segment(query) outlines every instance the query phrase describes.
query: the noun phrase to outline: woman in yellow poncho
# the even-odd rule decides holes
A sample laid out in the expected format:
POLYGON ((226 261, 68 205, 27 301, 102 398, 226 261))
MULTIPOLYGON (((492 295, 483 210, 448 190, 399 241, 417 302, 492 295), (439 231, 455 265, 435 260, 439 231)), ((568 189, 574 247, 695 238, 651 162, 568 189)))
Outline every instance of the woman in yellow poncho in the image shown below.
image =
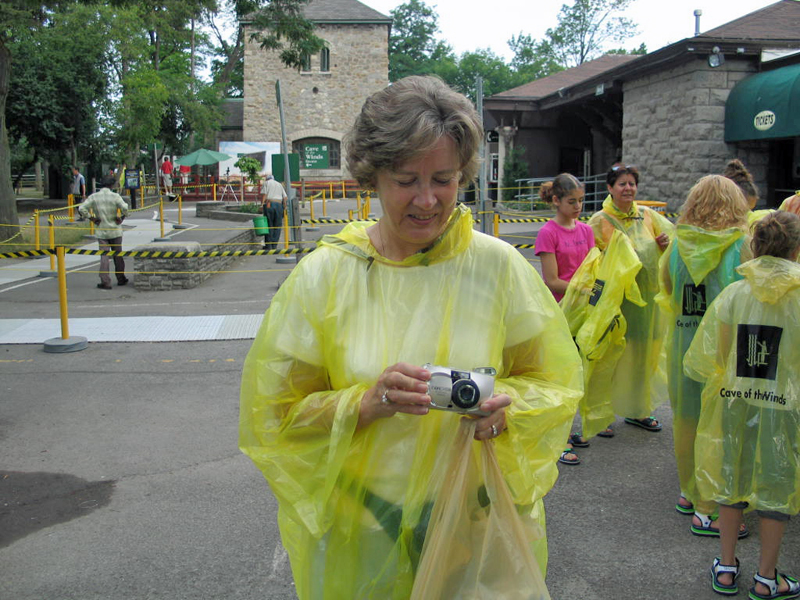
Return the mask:
POLYGON ((300 599, 409 598, 443 464, 463 416, 430 409, 425 362, 465 370, 481 367, 496 368, 495 395, 481 406, 490 415, 476 420, 473 452, 486 442, 496 444, 499 464, 523 522, 539 535, 529 540, 542 569, 547 565, 542 498, 557 479, 556 462, 582 390, 580 361, 560 309, 532 266, 512 246, 474 231, 471 212, 455 203, 459 187, 472 181, 477 169, 476 153, 483 137, 478 117, 469 101, 435 77, 411 77, 399 81, 367 99, 347 141, 348 168, 361 184, 378 192, 384 213, 377 224, 352 223, 337 235, 325 236, 312 254, 302 260, 276 294, 245 363, 241 397, 240 447, 263 472, 279 502, 279 524, 300 599))
POLYGON ((741 568, 735 552, 743 510, 748 507, 758 510, 761 547, 759 566, 748 598, 759 600, 789 599, 800 596, 800 582, 777 571, 777 560, 788 517, 800 513, 800 392, 797 375, 800 370, 800 266, 796 261, 800 252, 800 217, 779 210, 756 223, 751 247, 756 258, 736 268, 744 279, 727 286, 709 307, 684 359, 685 374, 704 384, 695 455, 698 494, 720 504, 721 555, 712 562, 712 586, 716 592, 732 596, 739 591, 735 580, 741 568))
POLYGON ((728 285, 741 278, 734 268, 752 258, 747 234, 749 206, 739 188, 729 179, 719 175, 709 175, 700 179, 692 188, 682 209, 674 237, 660 261, 661 289, 657 300, 668 315, 667 358, 668 387, 673 416, 673 437, 681 494, 676 506, 678 512, 693 516, 691 530, 695 535, 718 536, 719 531, 711 517, 717 505, 698 496, 695 479, 695 439, 700 410, 701 384, 685 376, 683 372, 683 358, 710 302, 728 285))
POLYGON ((588 223, 594 230, 596 245, 601 251, 606 249, 615 230, 628 236, 642 265, 635 279, 645 305, 640 306, 626 299, 620 308, 627 325, 625 350, 612 370, 604 370, 602 376, 611 380, 593 385, 594 374, 587 385, 587 394, 605 393, 616 414, 624 417, 627 423, 652 431, 661 431, 661 425, 650 413, 664 398, 652 398, 652 388, 658 386, 654 378, 660 377, 659 360, 664 332, 662 318, 654 300, 658 287, 658 260, 669 242, 674 227, 667 219, 649 208, 637 205, 636 200, 640 172, 634 165, 614 165, 608 172, 606 179, 609 196, 604 200, 602 210, 594 214, 588 223))

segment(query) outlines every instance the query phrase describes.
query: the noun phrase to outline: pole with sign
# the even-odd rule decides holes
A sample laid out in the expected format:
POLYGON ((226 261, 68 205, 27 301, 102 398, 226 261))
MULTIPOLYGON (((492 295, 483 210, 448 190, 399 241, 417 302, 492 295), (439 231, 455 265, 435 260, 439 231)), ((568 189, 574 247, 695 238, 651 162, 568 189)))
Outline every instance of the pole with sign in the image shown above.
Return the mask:
POLYGON ((295 194, 291 184, 291 173, 290 166, 283 105, 281 95, 281 91, 280 80, 278 79, 275 84, 277 104, 278 104, 281 129, 281 148, 284 159, 284 184, 288 198, 288 215, 290 234, 291 241, 299 241, 300 236, 296 221, 294 198, 295 194))

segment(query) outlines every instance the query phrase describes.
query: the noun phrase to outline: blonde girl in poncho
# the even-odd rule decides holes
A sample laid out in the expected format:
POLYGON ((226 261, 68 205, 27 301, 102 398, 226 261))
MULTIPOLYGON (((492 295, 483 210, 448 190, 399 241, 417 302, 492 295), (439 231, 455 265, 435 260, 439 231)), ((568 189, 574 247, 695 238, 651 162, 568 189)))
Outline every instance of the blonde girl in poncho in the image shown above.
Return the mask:
POLYGON ((800 512, 800 391, 796 380, 800 367, 800 266, 796 261, 800 252, 800 217, 780 210, 761 219, 754 228, 752 248, 756 258, 736 268, 744 279, 728 285, 710 305, 684 359, 685 374, 704 384, 695 455, 697 488, 701 497, 720 503, 721 554, 712 563, 712 587, 718 593, 732 595, 738 592, 736 579, 741 569, 735 550, 743 511, 747 507, 758 510, 761 547, 759 565, 748 598, 755 600, 793 599, 800 596, 800 581, 778 571, 777 563, 781 542, 789 516, 800 512))
POLYGON ((734 269, 752 257, 749 244, 747 216, 749 211, 747 201, 735 183, 721 175, 709 175, 702 178, 692 187, 678 219, 675 236, 660 261, 661 289, 657 300, 668 315, 667 368, 669 396, 673 414, 673 430, 674 446, 681 491, 676 510, 683 514, 694 515, 691 530, 695 535, 719 536, 719 531, 711 517, 717 505, 698 496, 695 480, 695 437, 700 411, 701 384, 685 376, 683 372, 683 358, 709 304, 727 285, 742 278, 734 269))

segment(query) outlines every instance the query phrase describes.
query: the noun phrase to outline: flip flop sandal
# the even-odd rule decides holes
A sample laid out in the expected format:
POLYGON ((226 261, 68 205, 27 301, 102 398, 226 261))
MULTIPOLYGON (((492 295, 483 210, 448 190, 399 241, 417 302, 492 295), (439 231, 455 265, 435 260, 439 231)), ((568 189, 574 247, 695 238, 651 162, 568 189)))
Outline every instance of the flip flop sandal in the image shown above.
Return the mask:
POLYGON ((588 441, 582 440, 582 436, 580 432, 572 434, 569 439, 569 443, 573 444, 573 447, 580 448, 585 448, 590 446, 590 443, 588 441))
POLYGON ((610 427, 596 434, 597 436, 605 438, 613 438, 615 434, 614 430, 610 427))
POLYGON ((626 418, 624 420, 626 423, 640 427, 649 431, 656 432, 661 431, 662 426, 653 416, 642 419, 626 418))
POLYGON ((766 595, 758 594, 754 585, 749 592, 749 598, 752 600, 790 600, 800 597, 800 582, 795 578, 782 573, 778 573, 776 568, 776 578, 772 579, 766 578, 757 573, 754 576, 754 582, 760 583, 769 589, 770 594, 766 595), (787 582, 789 589, 784 592, 778 592, 779 582, 781 579, 787 582))
MULTIPOLYGON (((686 515, 690 515, 694 514, 694 507, 691 502, 687 505, 682 505, 679 500, 675 507, 676 511, 682 514, 686 515)), ((681 496, 680 499, 686 500, 685 496, 681 496)))
MULTIPOLYGON (((702 525, 698 526, 692 523, 690 530, 692 534, 703 537, 720 537, 719 527, 713 526, 714 520, 709 516, 695 513, 702 525)), ((739 529, 738 539, 743 539, 749 535, 749 531, 747 527, 739 529)))
POLYGON ((567 447, 562 453, 558 461, 563 464, 572 465, 576 465, 580 463, 580 459, 577 456, 573 459, 569 459, 565 457, 569 454, 575 454, 573 449, 567 447))
POLYGON ((734 595, 738 594, 738 586, 736 580, 740 573, 740 563, 738 558, 736 558, 736 566, 722 565, 720 557, 716 557, 713 562, 711 571, 712 579, 712 588, 716 593, 724 595, 734 595), (733 574, 733 581, 731 585, 726 585, 719 582, 719 575, 724 573, 729 573, 733 574))

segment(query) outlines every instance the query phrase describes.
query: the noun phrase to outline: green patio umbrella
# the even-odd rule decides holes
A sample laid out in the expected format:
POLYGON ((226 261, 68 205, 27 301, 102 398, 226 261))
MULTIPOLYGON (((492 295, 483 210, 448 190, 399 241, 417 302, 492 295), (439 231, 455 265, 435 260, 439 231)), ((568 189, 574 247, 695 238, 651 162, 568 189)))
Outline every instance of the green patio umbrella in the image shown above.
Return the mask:
POLYGON ((201 165, 205 166, 219 163, 221 161, 230 159, 232 157, 226 154, 206 149, 200 149, 182 157, 174 162, 179 166, 188 166, 201 165))

